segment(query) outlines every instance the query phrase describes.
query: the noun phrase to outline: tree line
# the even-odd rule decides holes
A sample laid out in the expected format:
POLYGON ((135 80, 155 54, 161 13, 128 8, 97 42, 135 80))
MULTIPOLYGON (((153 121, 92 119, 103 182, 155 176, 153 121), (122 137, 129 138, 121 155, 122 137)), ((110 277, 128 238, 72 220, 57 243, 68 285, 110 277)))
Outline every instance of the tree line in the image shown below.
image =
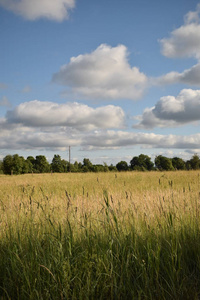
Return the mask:
POLYGON ((34 158, 33 156, 29 156, 25 159, 23 156, 19 156, 20 155, 16 154, 12 155, 6 155, 0 163, 0 174, 11 174, 18 175, 16 174, 37 173, 47 173, 52 172, 56 173, 77 172, 104 172, 115 171, 113 172, 122 171, 147 171, 158 170, 162 171, 183 170, 196 170, 200 169, 200 159, 197 154, 193 155, 189 160, 185 161, 181 158, 177 157, 169 158, 161 155, 157 155, 153 163, 148 155, 141 154, 138 156, 133 157, 129 164, 125 161, 121 161, 116 164, 116 166, 112 165, 112 164, 108 166, 105 162, 102 166, 102 164, 94 164, 87 158, 83 158, 83 163, 75 161, 73 164, 63 159, 62 159, 60 155, 54 155, 51 163, 49 163, 44 155, 39 155, 34 158))

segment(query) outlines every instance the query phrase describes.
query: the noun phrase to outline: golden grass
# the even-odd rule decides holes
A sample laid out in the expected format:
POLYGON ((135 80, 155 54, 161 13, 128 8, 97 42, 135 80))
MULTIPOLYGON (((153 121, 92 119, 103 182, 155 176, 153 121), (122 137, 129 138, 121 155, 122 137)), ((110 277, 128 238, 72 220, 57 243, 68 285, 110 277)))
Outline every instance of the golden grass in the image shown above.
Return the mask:
POLYGON ((199 221, 200 197, 200 176, 198 171, 181 171, 177 172, 149 172, 61 174, 41 174, 10 176, 0 175, 0 238, 1 242, 0 253, 0 299, 167 299, 199 299, 200 291, 200 261, 199 257, 200 249, 200 225, 199 221))
POLYGON ((200 195, 200 177, 198 171, 182 171, 180 172, 144 172, 100 173, 96 174, 92 173, 84 173, 76 174, 72 173, 64 174, 34 174, 14 176, 0 176, 0 183, 1 219, 2 225, 9 217, 15 222, 19 222, 20 217, 29 215, 34 216, 36 223, 38 218, 41 220, 44 211, 53 217, 55 223, 59 222, 62 223, 69 219, 71 221, 80 222, 83 216, 90 219, 94 223, 101 221, 101 215, 105 216, 105 197, 109 202, 109 207, 117 214, 118 221, 125 222, 134 217, 135 221, 139 219, 151 224, 161 222, 162 218, 166 217, 168 211, 173 212, 177 220, 187 216, 189 221, 191 215, 199 215, 200 195))

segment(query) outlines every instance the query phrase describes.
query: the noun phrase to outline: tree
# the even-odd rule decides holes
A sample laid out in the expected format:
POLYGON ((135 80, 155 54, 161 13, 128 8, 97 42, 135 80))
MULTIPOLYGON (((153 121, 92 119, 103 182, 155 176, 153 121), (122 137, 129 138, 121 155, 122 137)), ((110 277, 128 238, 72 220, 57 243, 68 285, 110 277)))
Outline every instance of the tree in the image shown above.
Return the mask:
POLYGON ((28 156, 26 160, 27 173, 30 173, 35 172, 35 158, 31 156, 28 156))
POLYGON ((35 169, 37 173, 48 173, 50 170, 50 166, 47 160, 46 161, 46 157, 42 155, 38 155, 40 156, 36 156, 35 163, 35 169))
POLYGON ((107 164, 107 163, 104 162, 103 168, 103 172, 109 172, 109 168, 107 164))
POLYGON ((12 173, 13 161, 13 157, 10 155, 8 155, 4 157, 3 160, 3 170, 4 174, 10 174, 12 173))
POLYGON ((32 156, 28 156, 26 160, 28 165, 28 173, 36 172, 36 168, 35 163, 36 165, 35 158, 32 156))
POLYGON ((129 169, 128 165, 126 161, 119 161, 121 162, 117 163, 116 167, 118 171, 127 171, 129 169))
POLYGON ((89 159, 85 158, 83 160, 83 164, 82 171, 85 172, 93 171, 93 165, 89 159))
POLYGON ((63 159, 61 160, 62 164, 63 172, 65 173, 69 171, 69 162, 63 159))
POLYGON ((154 165, 149 156, 142 154, 141 154, 137 157, 138 156, 133 157, 133 158, 130 162, 131 168, 134 170, 139 170, 143 171, 148 170, 148 171, 153 170, 154 165))
POLYGON ((174 169, 181 170, 185 170, 186 168, 186 164, 184 160, 178 157, 174 157, 173 159, 172 157, 172 164, 174 168, 174 169))
POLYGON ((156 156, 155 160, 155 164, 156 168, 158 168, 160 170, 165 170, 167 171, 174 170, 172 163, 172 160, 171 159, 161 155, 157 156, 156 156))
POLYGON ((82 164, 77 162, 76 160, 73 165, 73 172, 81 172, 81 170, 82 164))
POLYGON ((18 175, 18 174, 22 174, 23 172, 23 171, 25 160, 22 156, 17 155, 19 154, 14 154, 16 155, 13 155, 12 168, 13 174, 18 175))
POLYGON ((28 173, 32 173, 33 171, 33 166, 30 161, 26 159, 24 162, 22 173, 24 174, 28 173))
POLYGON ((108 172, 109 170, 109 169, 106 163, 103 164, 105 165, 99 164, 93 165, 93 170, 92 168, 93 172, 108 172))
POLYGON ((4 162, 0 161, 0 174, 3 174, 3 163, 4 162))
POLYGON ((60 155, 54 155, 53 160, 52 158, 51 168, 53 172, 60 173, 64 172, 64 166, 61 159, 60 155))
POLYGON ((190 161, 190 165, 193 170, 195 170, 200 169, 200 159, 198 155, 196 154, 194 154, 190 160, 189 163, 190 161))
POLYGON ((114 172, 118 171, 116 167, 116 165, 115 167, 112 163, 108 168, 109 168, 109 171, 114 172))

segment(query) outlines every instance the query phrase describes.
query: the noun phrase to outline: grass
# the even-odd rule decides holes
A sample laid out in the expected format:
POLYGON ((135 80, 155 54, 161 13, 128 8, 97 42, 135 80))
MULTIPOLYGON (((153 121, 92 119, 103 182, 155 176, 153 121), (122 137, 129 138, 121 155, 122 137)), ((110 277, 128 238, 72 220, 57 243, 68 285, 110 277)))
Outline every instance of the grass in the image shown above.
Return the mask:
POLYGON ((180 172, 121 173, 77 174, 55 174, 8 176, 0 175, 0 299, 124 299, 200 299, 200 221, 199 217, 200 199, 200 177, 198 171, 180 172))

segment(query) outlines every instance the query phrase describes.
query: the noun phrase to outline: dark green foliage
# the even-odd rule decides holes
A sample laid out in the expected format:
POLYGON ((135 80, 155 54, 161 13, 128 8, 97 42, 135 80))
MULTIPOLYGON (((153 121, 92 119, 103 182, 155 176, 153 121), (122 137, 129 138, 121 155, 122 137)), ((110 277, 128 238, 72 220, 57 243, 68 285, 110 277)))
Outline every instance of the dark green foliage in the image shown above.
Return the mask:
POLYGON ((77 162, 76 160, 73 165, 72 167, 71 165, 71 171, 74 172, 81 172, 82 164, 77 162))
POLYGON ((172 164, 174 168, 174 169, 181 170, 185 170, 186 168, 186 164, 184 160, 178 157, 174 157, 173 159, 172 157, 172 164))
POLYGON ((28 156, 26 160, 28 168, 28 173, 36 172, 35 167, 35 158, 32 156, 28 156))
POLYGON ((95 172, 108 172, 109 170, 108 166, 105 164, 103 165, 99 164, 95 164, 97 165, 93 165, 92 171, 95 172))
POLYGON ((50 166, 45 156, 41 155, 37 156, 36 157, 34 166, 35 172, 40 173, 46 173, 50 172, 50 166))
POLYGON ((3 162, 3 170, 4 174, 11 174, 13 165, 13 157, 10 155, 8 155, 4 157, 3 162))
POLYGON ((199 156, 195 154, 191 159, 186 162, 182 159, 178 157, 170 158, 160 155, 155 158, 155 167, 149 156, 142 154, 134 157, 130 162, 130 168, 126 161, 121 161, 116 164, 116 166, 110 165, 109 167, 106 163, 93 165, 91 161, 87 158, 84 157, 83 164, 77 161, 73 164, 63 159, 62 160, 60 155, 54 155, 54 156, 50 165, 45 156, 41 155, 35 157, 28 156, 26 160, 21 156, 16 154, 14 155, 7 155, 0 164, 0 173, 9 174, 41 173, 47 173, 51 170, 58 173, 75 172, 97 172, 122 171, 135 170, 140 171, 163 170, 169 171, 178 170, 195 170, 200 169, 200 160, 199 156))
POLYGON ((194 170, 196 170, 200 169, 200 159, 198 155, 196 154, 194 154, 192 158, 187 162, 188 164, 188 169, 190 169, 190 168, 194 170))
POLYGON ((25 159, 17 154, 15 154, 14 156, 13 154, 12 167, 13 174, 18 175, 18 174, 22 174, 24 170, 25 159))
POLYGON ((13 174, 15 175, 27 173, 28 169, 28 165, 24 158, 22 157, 17 154, 12 155, 14 156, 8 155, 3 159, 3 162, 2 167, 4 174, 13 174))
POLYGON ((142 154, 141 154, 137 157, 138 156, 132 157, 134 158, 130 161, 131 169, 135 170, 144 171, 148 170, 149 171, 153 170, 154 165, 149 156, 142 154))
POLYGON ((34 162, 32 163, 30 159, 29 161, 28 157, 25 162, 24 173, 30 173, 34 172, 34 162))
POLYGON ((67 171, 67 161, 65 165, 65 161, 62 160, 60 155, 54 155, 53 159, 52 160, 51 167, 52 171, 58 173, 62 173, 67 171))
POLYGON ((92 163, 91 162, 88 158, 84 158, 83 161, 83 166, 92 167, 92 163))
POLYGON ((127 171, 129 169, 128 165, 126 161, 119 161, 121 162, 117 163, 116 167, 118 171, 127 171))
POLYGON ((4 162, 0 161, 0 174, 3 174, 3 163, 4 162))
POLYGON ((108 170, 114 172, 118 171, 116 167, 115 166, 114 167, 112 163, 108 168, 110 169, 108 170))
POLYGON ((162 170, 170 171, 174 170, 172 163, 172 159, 166 157, 161 155, 157 156, 156 155, 155 161, 155 165, 157 169, 162 170))

